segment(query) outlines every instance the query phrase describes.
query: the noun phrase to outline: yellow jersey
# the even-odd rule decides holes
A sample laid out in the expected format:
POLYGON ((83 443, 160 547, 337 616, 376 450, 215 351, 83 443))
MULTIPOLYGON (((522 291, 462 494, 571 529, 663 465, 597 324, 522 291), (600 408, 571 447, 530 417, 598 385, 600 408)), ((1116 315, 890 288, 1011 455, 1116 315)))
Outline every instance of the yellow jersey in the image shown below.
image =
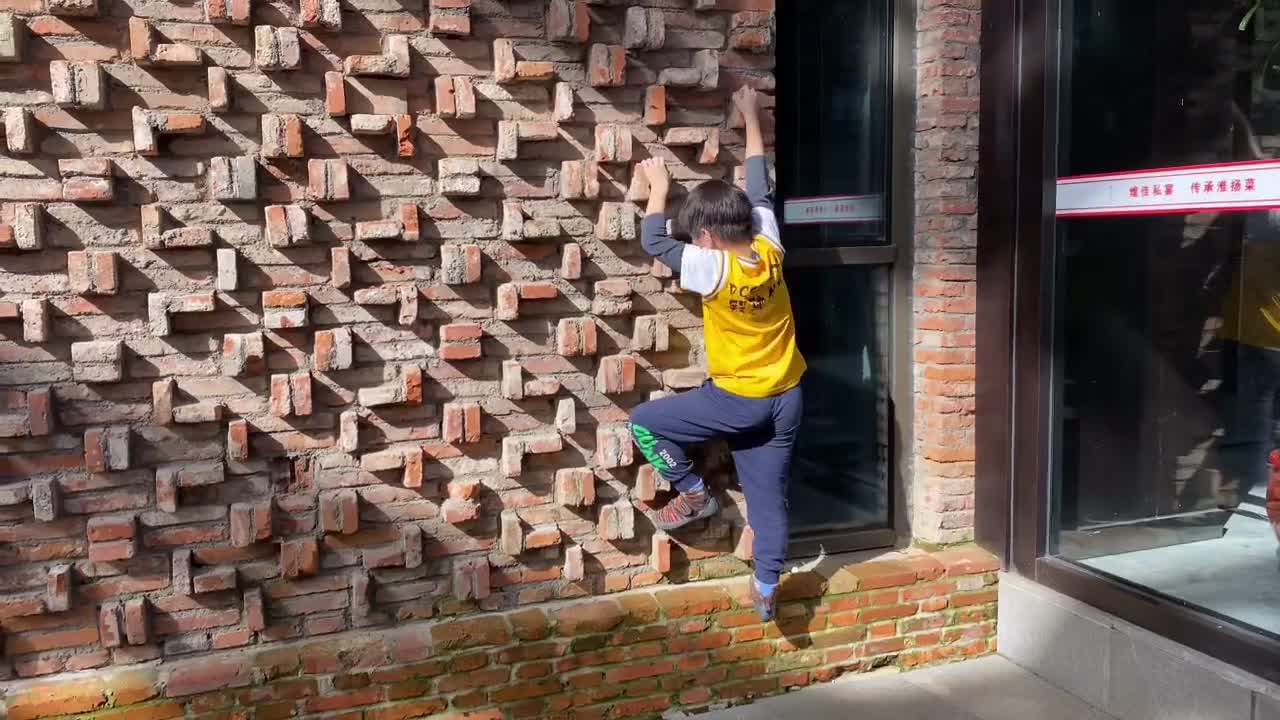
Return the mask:
POLYGON ((1246 221, 1246 231, 1251 237, 1246 242, 1223 308, 1224 323, 1220 333, 1221 339, 1267 349, 1280 349, 1280 232, 1270 226, 1270 213, 1253 213, 1246 221))
POLYGON ((761 231, 751 245, 755 257, 747 258, 725 251, 688 247, 682 264, 688 278, 705 277, 705 281, 687 283, 705 288, 703 306, 704 333, 710 378, 720 389, 741 397, 764 398, 779 395, 798 386, 808 366, 797 346, 794 319, 788 289, 783 273, 783 248, 769 233, 770 226, 776 229, 776 220, 760 228, 761 211, 757 208, 757 226, 761 231))

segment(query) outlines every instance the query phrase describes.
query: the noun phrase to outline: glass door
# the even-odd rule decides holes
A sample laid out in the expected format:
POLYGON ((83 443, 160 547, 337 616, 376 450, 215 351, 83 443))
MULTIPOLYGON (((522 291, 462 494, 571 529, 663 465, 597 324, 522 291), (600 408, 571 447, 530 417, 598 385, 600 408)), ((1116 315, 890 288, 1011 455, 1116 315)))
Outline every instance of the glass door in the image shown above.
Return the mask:
POLYGON ((890 107, 891 9, 888 0, 795 0, 779 6, 778 130, 777 147, 780 218, 788 251, 787 268, 801 349, 811 367, 804 384, 806 412, 790 479, 790 514, 795 542, 810 553, 893 543, 889 437, 890 417, 888 352, 890 345, 891 270, 895 252, 887 231, 890 107))

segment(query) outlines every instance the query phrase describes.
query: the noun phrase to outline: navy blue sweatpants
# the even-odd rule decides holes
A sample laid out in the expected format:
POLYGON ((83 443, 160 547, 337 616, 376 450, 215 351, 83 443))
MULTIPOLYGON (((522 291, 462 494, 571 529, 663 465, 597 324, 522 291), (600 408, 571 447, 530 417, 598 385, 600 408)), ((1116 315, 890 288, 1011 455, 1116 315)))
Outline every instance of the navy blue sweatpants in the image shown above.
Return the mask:
POLYGON ((694 471, 684 448, 719 437, 727 438, 748 506, 748 521, 755 534, 753 551, 756 577, 763 583, 777 584, 785 560, 788 540, 787 479, 791 457, 803 410, 802 394, 799 387, 777 396, 761 399, 745 398, 726 392, 709 381, 694 390, 645 403, 636 408, 631 418, 633 436, 644 457, 678 490, 684 491, 696 486, 701 479, 694 471))

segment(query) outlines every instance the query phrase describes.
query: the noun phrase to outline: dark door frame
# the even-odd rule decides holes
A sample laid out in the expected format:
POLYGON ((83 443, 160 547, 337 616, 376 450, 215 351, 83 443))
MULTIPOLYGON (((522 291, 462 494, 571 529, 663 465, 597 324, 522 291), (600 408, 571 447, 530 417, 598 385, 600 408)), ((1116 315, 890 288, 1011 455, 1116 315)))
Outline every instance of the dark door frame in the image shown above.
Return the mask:
POLYGON ((1000 557, 1006 569, 1172 640, 1274 682, 1280 682, 1280 640, 1236 626, 1185 603, 1047 555, 1051 445, 1052 357, 1050 304, 1052 280, 1059 58, 1059 10, 1064 0, 987 0, 983 7, 981 82, 977 350, 977 470, 976 533, 979 543, 1000 557))

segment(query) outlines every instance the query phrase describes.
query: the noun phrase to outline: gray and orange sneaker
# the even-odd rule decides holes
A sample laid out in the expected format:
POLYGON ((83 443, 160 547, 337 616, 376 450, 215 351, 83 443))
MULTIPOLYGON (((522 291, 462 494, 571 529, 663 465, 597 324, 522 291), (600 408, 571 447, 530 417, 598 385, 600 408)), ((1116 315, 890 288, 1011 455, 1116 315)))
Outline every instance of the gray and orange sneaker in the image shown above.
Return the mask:
POLYGON ((718 513, 720 509, 718 502, 707 490, 695 493, 679 494, 653 515, 653 522, 658 529, 669 532, 682 528, 694 522, 712 517, 718 513))

